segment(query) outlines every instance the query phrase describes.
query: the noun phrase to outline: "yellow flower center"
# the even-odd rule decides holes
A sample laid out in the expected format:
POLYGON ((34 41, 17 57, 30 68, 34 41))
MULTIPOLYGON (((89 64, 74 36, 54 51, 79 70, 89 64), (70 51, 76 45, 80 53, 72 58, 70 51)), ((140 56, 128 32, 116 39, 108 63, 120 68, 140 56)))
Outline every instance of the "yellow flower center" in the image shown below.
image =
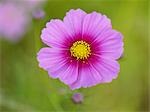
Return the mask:
POLYGON ((76 57, 78 61, 79 59, 82 60, 87 59, 91 54, 91 52, 90 45, 84 41, 80 40, 82 41, 77 41, 73 43, 72 47, 70 49, 71 55, 75 57, 75 59, 76 57))

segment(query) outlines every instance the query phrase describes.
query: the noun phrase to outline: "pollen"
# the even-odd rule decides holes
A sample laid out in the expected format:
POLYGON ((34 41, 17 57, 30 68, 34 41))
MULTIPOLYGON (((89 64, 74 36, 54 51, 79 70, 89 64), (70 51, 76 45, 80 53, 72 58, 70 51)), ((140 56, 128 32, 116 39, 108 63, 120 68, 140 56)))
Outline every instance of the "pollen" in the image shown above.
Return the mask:
POLYGON ((76 60, 84 60, 88 58, 91 54, 91 52, 90 45, 86 42, 82 40, 80 41, 78 41, 74 42, 70 49, 71 55, 76 58, 78 59, 76 60))

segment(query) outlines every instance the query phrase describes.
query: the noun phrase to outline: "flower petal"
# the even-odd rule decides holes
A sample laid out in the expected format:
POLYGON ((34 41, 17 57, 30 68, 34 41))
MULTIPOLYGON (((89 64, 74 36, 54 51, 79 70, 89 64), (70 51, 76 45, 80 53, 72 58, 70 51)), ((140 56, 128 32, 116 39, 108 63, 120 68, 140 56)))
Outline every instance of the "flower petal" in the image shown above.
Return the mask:
POLYGON ((110 19, 108 19, 105 15, 101 15, 101 14, 96 12, 92 12, 92 13, 86 15, 83 22, 83 30, 82 28, 83 32, 82 30, 83 35, 88 35, 95 39, 98 35, 99 35, 104 31, 107 29, 111 29, 112 27, 110 19))
POLYGON ((98 47, 99 47, 100 50, 96 52, 99 52, 102 56, 107 57, 114 59, 116 59, 120 58, 121 54, 122 56, 123 50, 123 39, 122 41, 123 37, 122 34, 114 30, 110 30, 112 31, 108 31, 108 34, 107 32, 103 35, 101 35, 99 42, 100 43, 98 47))
POLYGON ((63 56, 62 51, 58 49, 50 48, 42 48, 39 52, 37 58, 39 62, 39 66, 42 68, 43 68, 48 71, 49 75, 53 78, 58 78, 63 82, 66 84, 70 84, 74 82, 75 81, 76 81, 78 74, 78 66, 77 61, 75 61, 71 62, 67 60, 67 57, 63 56))
POLYGON ((77 80, 78 74, 78 64, 76 60, 73 64, 73 62, 69 63, 71 64, 67 67, 69 68, 67 68, 63 71, 61 71, 59 72, 60 76, 59 74, 59 79, 66 84, 71 84, 77 80))
POLYGON ((67 13, 65 17, 64 18, 64 23, 67 27, 68 29, 71 33, 73 37, 76 35, 81 34, 82 30, 83 20, 86 14, 85 12, 80 9, 74 10, 73 9, 68 12, 67 13))
POLYGON ((105 83, 110 82, 113 80, 111 79, 116 79, 120 70, 120 66, 116 60, 113 60, 105 57, 99 56, 98 57, 100 58, 97 58, 97 63, 91 63, 99 73, 101 75, 102 79, 101 83, 105 83))
POLYGON ((41 37, 43 42, 49 46, 54 47, 64 48, 66 47, 64 43, 63 45, 64 40, 68 39, 69 37, 69 33, 66 27, 62 21, 58 19, 54 19, 56 20, 52 20, 46 24, 46 29, 45 27, 42 31, 41 37))
POLYGON ((79 69, 79 71, 78 80, 72 84, 71 83, 70 88, 74 90, 75 89, 77 89, 81 87, 85 87, 84 88, 93 86, 101 82, 102 78, 98 72, 94 67, 90 66, 90 64, 88 64, 88 68, 86 64, 82 64, 79 69))
MULTIPOLYGON (((39 52, 37 56, 37 58, 39 62, 39 66, 44 69, 48 71, 52 71, 51 72, 55 71, 60 68, 65 67, 66 63, 68 62, 67 57, 66 57, 61 53, 64 51, 52 48, 42 48, 39 52)), ((54 78, 58 77, 57 76, 56 74, 55 76, 52 74, 48 74, 50 75, 54 78)))

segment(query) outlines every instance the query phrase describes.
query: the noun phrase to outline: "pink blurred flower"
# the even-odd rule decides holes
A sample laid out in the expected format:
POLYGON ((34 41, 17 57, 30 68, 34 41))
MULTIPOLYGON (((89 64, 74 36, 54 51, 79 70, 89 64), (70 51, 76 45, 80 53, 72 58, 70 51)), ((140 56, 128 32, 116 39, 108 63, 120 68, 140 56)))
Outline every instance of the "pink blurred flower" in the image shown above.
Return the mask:
POLYGON ((17 41, 22 37, 26 30, 27 25, 29 22, 29 18, 26 12, 20 7, 16 4, 8 2, 4 3, 0 3, 0 36, 3 37, 4 37, 9 40, 15 42, 13 41, 17 41))
POLYGON ((82 103, 84 98, 84 96, 80 93, 77 93, 73 94, 72 98, 73 102, 79 104, 77 103, 82 103))
POLYGON ((43 19, 45 17, 45 13, 44 10, 40 9, 38 9, 34 11, 33 12, 32 14, 33 18, 38 19, 43 19))
POLYGON ((85 87, 90 87, 102 83, 107 83, 112 81, 112 79, 116 79, 118 75, 120 67, 117 60, 121 55, 123 51, 123 38, 122 34, 117 31, 112 29, 111 21, 106 16, 96 12, 93 12, 88 14, 80 9, 75 10, 71 9, 66 15, 62 21, 58 19, 52 20, 46 24, 46 28, 43 29, 41 36, 43 42, 50 47, 43 48, 38 52, 37 58, 39 62, 39 66, 46 70, 52 78, 59 78, 61 81, 70 86, 71 89, 76 89, 82 87, 87 88, 85 87))

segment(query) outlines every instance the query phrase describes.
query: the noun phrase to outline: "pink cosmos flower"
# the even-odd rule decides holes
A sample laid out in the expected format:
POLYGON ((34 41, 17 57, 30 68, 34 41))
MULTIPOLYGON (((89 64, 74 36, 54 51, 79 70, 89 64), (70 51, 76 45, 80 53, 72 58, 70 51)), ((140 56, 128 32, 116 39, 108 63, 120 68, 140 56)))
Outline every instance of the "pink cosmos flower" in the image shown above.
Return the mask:
POLYGON ((121 55, 123 51, 123 38, 122 34, 117 31, 112 29, 111 21, 106 16, 96 12, 93 12, 88 14, 80 9, 75 10, 71 9, 66 15, 62 21, 58 19, 52 20, 46 24, 46 28, 43 29, 41 36, 42 40, 48 47, 43 48, 38 52, 37 58, 39 62, 39 66, 46 70, 50 76, 50 77, 55 78, 59 78, 61 81, 70 86, 71 89, 77 89, 81 87, 90 87, 102 83, 107 83, 112 81, 112 79, 116 79, 118 75, 120 67, 117 60, 121 55))
POLYGON ((13 41, 18 41, 23 34, 25 33, 27 25, 29 21, 29 18, 27 14, 24 10, 25 9, 23 9, 16 4, 15 3, 7 2, 5 3, 0 3, 0 36, 3 37, 4 37, 9 40, 15 42, 13 41))

